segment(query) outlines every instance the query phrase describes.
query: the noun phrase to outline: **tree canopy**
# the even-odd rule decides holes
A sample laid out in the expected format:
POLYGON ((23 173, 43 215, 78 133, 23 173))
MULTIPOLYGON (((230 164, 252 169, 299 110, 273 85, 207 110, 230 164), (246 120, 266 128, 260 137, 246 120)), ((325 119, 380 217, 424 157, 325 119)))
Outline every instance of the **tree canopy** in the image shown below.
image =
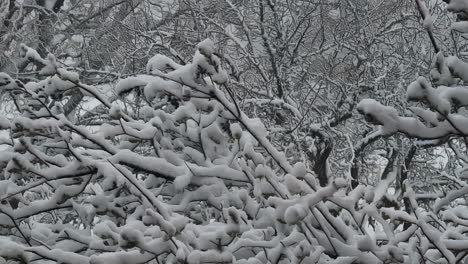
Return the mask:
POLYGON ((267 0, 243 1, 184 0, 14 1, 0 2, 0 238, 0 263, 377 263, 463 263, 468 259, 467 212, 468 115, 465 108, 468 104, 466 48, 468 1, 371 1, 349 0, 317 1, 267 0))

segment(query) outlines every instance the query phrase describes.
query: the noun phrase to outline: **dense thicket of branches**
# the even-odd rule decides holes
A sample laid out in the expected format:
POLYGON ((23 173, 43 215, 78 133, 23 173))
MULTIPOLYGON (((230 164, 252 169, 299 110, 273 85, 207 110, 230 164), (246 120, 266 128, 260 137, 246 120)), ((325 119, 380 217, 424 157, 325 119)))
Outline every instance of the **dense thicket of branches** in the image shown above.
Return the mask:
MULTIPOLYGON (((433 53, 414 3, 406 1, 273 1, 194 1, 188 0, 156 2, 139 0, 129 1, 43 1, 22 5, 15 0, 2 3, 3 24, 0 30, 2 32, 0 70, 24 81, 37 80, 37 73, 26 60, 18 60, 19 44, 24 43, 36 49, 43 58, 49 53, 55 54, 64 66, 79 72, 82 82, 105 86, 107 92, 117 79, 133 74, 144 73, 147 60, 155 54, 164 54, 180 64, 190 62, 194 46, 206 38, 212 39, 218 47, 217 52, 229 75, 234 97, 241 108, 262 120, 270 132, 275 147, 297 154, 295 158, 307 163, 325 185, 332 174, 346 175, 351 173, 356 180, 375 183, 375 177, 362 175, 373 175, 375 155, 364 137, 373 131, 351 115, 360 98, 372 97, 385 99, 385 103, 401 107, 401 93, 414 76, 428 71, 433 53)), ((435 14, 435 36, 439 43, 447 43, 447 50, 453 49, 452 41, 445 42, 447 19, 440 2, 429 7, 435 14)), ((404 153, 408 143, 400 140, 392 145, 382 141, 375 145, 383 156, 390 159, 393 147, 404 153)), ((78 105, 83 97, 77 92, 65 109, 67 114, 78 105)), ((126 103, 136 109, 140 106, 131 100, 126 103)))
POLYGON ((468 132, 466 116, 468 68, 465 60, 466 0, 441 1, 370 1, 208 0, 12 1, 0 2, 0 92, 2 97, 0 127, 0 263, 448 263, 463 263, 468 252, 466 232, 466 140, 468 132), (420 103, 409 107, 405 99, 420 103))

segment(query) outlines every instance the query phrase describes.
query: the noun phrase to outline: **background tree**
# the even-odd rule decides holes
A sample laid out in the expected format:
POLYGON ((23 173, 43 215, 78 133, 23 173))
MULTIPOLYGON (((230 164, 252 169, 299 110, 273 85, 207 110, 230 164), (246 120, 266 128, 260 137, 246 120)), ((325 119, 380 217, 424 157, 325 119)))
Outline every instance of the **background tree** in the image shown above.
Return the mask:
MULTIPOLYGON (((0 69, 24 81, 40 79, 37 69, 24 61, 18 61, 19 43, 23 42, 37 49, 43 58, 49 51, 56 54, 65 67, 78 71, 87 84, 96 84, 101 91, 109 93, 116 80, 145 72, 146 59, 157 53, 164 54, 181 65, 190 61, 193 47, 205 38, 210 38, 221 48, 218 52, 231 78, 231 86, 238 105, 252 117, 261 118, 270 134, 274 145, 284 151, 297 154, 294 159, 303 161, 315 171, 324 186, 334 174, 355 178, 355 185, 364 179, 358 175, 365 175, 366 155, 372 155, 375 148, 385 151, 384 157, 391 157, 390 149, 404 147, 403 140, 397 145, 389 146, 382 140, 368 148, 372 130, 353 117, 352 112, 360 99, 368 96, 385 99, 387 103, 401 108, 401 94, 414 75, 427 72, 432 59, 432 51, 424 29, 420 27, 420 16, 413 2, 389 1, 349 1, 315 2, 280 0, 272 1, 194 1, 188 0, 155 2, 151 1, 35 1, 28 2, 8 1, 3 4, 5 14, 2 41, 6 63, 0 69), (359 143, 352 140, 356 138, 362 139, 359 143), (30 65, 26 72, 21 68, 30 65)), ((64 107, 66 114, 75 114, 80 118, 85 112, 79 112, 84 96, 78 91, 64 107)), ((443 29, 447 21, 438 2, 427 6, 433 11, 435 29, 443 29)), ((101 109, 87 110, 85 121, 100 122, 101 109)), ((137 110, 140 106, 139 101, 129 100, 125 103, 137 110)), ((445 35, 434 29, 435 38, 439 41, 445 35)))

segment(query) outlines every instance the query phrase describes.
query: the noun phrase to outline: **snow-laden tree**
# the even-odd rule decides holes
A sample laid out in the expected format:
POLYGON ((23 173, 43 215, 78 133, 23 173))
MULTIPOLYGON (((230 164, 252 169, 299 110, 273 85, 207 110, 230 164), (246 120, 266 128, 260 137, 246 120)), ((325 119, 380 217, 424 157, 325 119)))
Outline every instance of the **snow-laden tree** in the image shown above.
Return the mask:
MULTIPOLYGON (((378 27, 363 31, 353 27, 359 35, 347 34, 342 20, 330 36, 353 36, 348 45, 361 48, 360 52, 335 49, 332 54, 323 54, 324 65, 341 70, 333 74, 295 81, 304 87, 284 85, 284 97, 260 95, 251 96, 257 88, 277 90, 274 71, 269 71, 265 82, 247 86, 249 78, 236 79, 236 67, 252 75, 251 68, 270 69, 272 61, 271 54, 264 58, 261 53, 251 62, 248 48, 238 58, 219 49, 208 39, 197 44, 195 35, 215 31, 214 13, 208 27, 203 2, 180 1, 177 24, 182 27, 165 24, 154 30, 147 28, 134 34, 149 40, 159 33, 164 37, 152 39, 158 43, 172 39, 175 46, 164 46, 166 56, 160 54, 149 58, 144 74, 125 76, 108 92, 108 86, 99 86, 78 68, 69 67, 70 58, 43 54, 25 45, 17 46, 24 58, 24 71, 37 75, 29 83, 0 72, 0 88, 3 98, 10 100, 16 111, 0 120, 0 262, 35 263, 417 263, 424 262, 459 263, 465 259, 466 245, 463 197, 466 190, 463 180, 464 134, 456 131, 463 111, 463 101, 458 101, 458 108, 446 98, 462 97, 464 87, 430 89, 429 82, 421 79, 411 85, 410 99, 433 98, 448 112, 437 113, 437 104, 430 103, 435 112, 414 108, 413 112, 427 119, 419 126, 416 119, 398 117, 396 110, 365 99, 358 107, 370 120, 384 125, 358 142, 353 141, 362 128, 343 122, 339 132, 333 124, 334 116, 340 122, 341 110, 334 109, 335 95, 352 95, 354 86, 341 87, 345 82, 343 71, 353 77, 352 55, 369 62, 380 73, 392 73, 397 61, 359 57, 365 50, 361 40, 378 34, 378 27), (343 160, 337 152, 313 138, 315 133, 328 133, 327 138, 341 136, 355 159, 369 142, 384 136, 389 146, 386 155, 392 159, 371 186, 361 185, 349 179, 349 163, 327 170, 327 159, 343 160), (420 148, 411 148, 403 160, 394 145, 403 144, 386 136, 398 131, 403 132, 416 124, 418 134, 425 130, 448 132, 445 136, 420 143, 425 147, 442 143, 445 138, 452 149, 446 153, 459 157, 456 162, 437 149, 433 152, 449 162, 445 166, 456 172, 439 174, 436 167, 431 173, 439 182, 420 187, 412 177, 420 148), (281 111, 284 123, 304 124, 301 134, 285 133, 277 123, 276 113, 281 111), (300 162, 305 149, 327 154, 307 162, 300 162), (195 45, 197 50, 190 60, 184 57, 195 45), (308 105, 291 104, 298 98, 308 105), (325 179, 316 173, 325 170, 328 174, 325 179), (289 145, 297 140, 304 149, 289 145), (435 192, 420 192, 430 186, 435 192), (384 62, 379 67, 370 62, 384 62), (309 115, 309 109, 319 116, 309 115), (73 100, 80 93, 82 98, 73 100)), ((291 27, 287 18, 305 18, 297 32, 311 33, 306 14, 315 7, 288 13, 287 5, 290 1, 262 1, 265 34, 257 35, 261 46, 273 45, 273 61, 289 61, 278 53, 285 37, 275 38, 276 34, 288 32, 299 39, 301 34, 282 29, 291 27), (279 13, 285 20, 275 20, 279 13)), ((439 55, 433 75, 442 86, 461 85, 465 72, 459 59, 439 55)), ((257 34, 263 26, 241 18, 244 13, 260 11, 239 8, 254 3, 253 7, 260 8, 257 1, 222 1, 218 10, 228 10, 223 18, 247 23, 243 29, 257 34)), ((357 9, 353 1, 333 2, 343 4, 339 9, 327 10, 333 5, 319 6, 318 18, 325 12, 349 18, 362 16, 368 24, 379 10, 369 4, 357 9)), ((377 36, 373 43, 386 42, 394 36, 408 37, 408 32, 399 27, 401 20, 381 20, 392 25, 384 38, 377 36)), ((290 82, 287 77, 321 64, 312 56, 299 62, 309 66, 283 75, 285 69, 279 69, 280 77, 285 84, 290 82)), ((97 77, 116 73, 106 69, 95 73, 97 77)), ((222 30, 221 34, 243 41, 239 36, 222 30)), ((91 21, 106 22, 90 15, 83 25, 91 21)), ((356 176, 366 178, 365 170, 356 170, 356 176)), ((126 7, 118 10, 108 8, 109 13, 129 11, 126 7)), ((343 98, 351 107, 356 97, 343 98)), ((342 106, 347 119, 352 108, 342 106)), ((91 6, 83 6, 80 15, 84 16, 91 6)), ((130 9, 139 14, 148 14, 139 9, 130 9)), ((116 6, 132 1, 115 1, 116 6)), ((391 19, 393 13, 381 7, 391 19)), ((385 76, 373 83, 386 82, 385 76)), ((368 72, 367 80, 377 74, 368 72)), ((127 26, 123 20, 114 23, 127 26)))
MULTIPOLYGON (((324 1, 262 0, 243 1, 221 0, 166 0, 162 1, 146 0, 26 0, 0 1, 0 70, 25 82, 42 78, 38 74, 40 65, 33 65, 26 60, 16 59, 22 42, 33 48, 44 58, 48 52, 55 54, 64 68, 78 72, 81 81, 90 85, 111 86, 114 81, 131 75, 144 73, 147 59, 158 53, 163 54, 180 64, 185 64, 191 60, 194 45, 208 37, 219 46, 217 52, 231 80, 231 87, 240 109, 263 121, 274 146, 310 166, 324 186, 336 176, 354 176, 354 186, 361 182, 375 184, 378 177, 373 177, 371 171, 380 167, 372 164, 386 159, 391 168, 395 153, 405 153, 411 147, 403 137, 390 141, 373 138, 372 128, 351 114, 361 98, 368 96, 378 99, 383 103, 403 109, 401 97, 405 86, 412 81, 415 74, 424 74, 434 55, 423 28, 419 26, 421 19, 413 1, 376 1, 346 0, 324 1)), ((441 15, 441 1, 428 1, 428 7, 434 14, 434 37, 444 50, 464 45, 460 40, 455 46, 449 40, 446 46, 441 45, 444 35, 440 31, 449 19, 441 15)), ((66 115, 86 110, 79 107, 87 100, 80 91, 76 90, 63 108, 66 115)), ((138 113, 139 103, 126 96, 124 103, 138 113)), ((14 104, 1 104, 1 108, 8 113, 14 104)), ((93 119, 94 124, 98 125, 100 119, 93 119)), ((112 103, 116 98, 108 97, 112 103)))
MULTIPOLYGON (((384 105, 373 99, 363 99, 357 107, 367 121, 375 125, 379 125, 378 134, 386 136, 401 134, 413 139, 414 147, 410 156, 414 156, 416 152, 430 148, 440 166, 433 166, 433 170, 425 174, 415 174, 410 172, 417 170, 416 161, 404 163, 404 172, 394 179, 400 182, 401 188, 397 187, 403 201, 405 213, 395 214, 392 218, 399 218, 406 222, 405 228, 414 229, 414 241, 421 261, 443 263, 461 263, 468 253, 466 232, 468 215, 466 209, 468 186, 466 181, 468 158, 467 154, 468 148, 468 117, 466 109, 468 102, 468 64, 456 56, 450 56, 443 49, 436 54, 429 78, 419 77, 409 85, 406 91, 406 98, 412 105, 404 114, 400 114, 395 108, 384 105)), ((467 0, 449 0, 447 10, 456 14, 459 20, 450 27, 454 34, 464 35, 468 30, 467 16, 468 4, 467 0)), ((439 49, 439 43, 434 41, 431 15, 421 1, 417 1, 424 20, 424 24, 435 49, 439 49)))
POLYGON ((346 180, 338 178, 322 189, 303 163, 292 164, 284 154, 276 150, 269 141, 265 128, 259 120, 249 118, 227 94, 232 95, 227 76, 214 52, 215 47, 209 39, 199 44, 191 63, 180 65, 165 56, 157 55, 148 61, 148 74, 123 79, 114 88, 120 97, 132 97, 145 105, 136 111, 117 100, 112 103, 95 87, 83 83, 77 73, 63 69, 52 54, 43 59, 34 49, 23 45, 21 49, 25 58, 43 66, 40 73, 45 79, 24 84, 4 73, 0 74, 1 92, 12 100, 17 108, 17 115, 10 120, 4 117, 0 119, 0 128, 9 134, 2 138, 0 198, 0 260, 24 263, 262 263, 346 263, 350 261, 365 263, 403 260, 405 248, 398 248, 399 239, 388 233, 393 240, 381 244, 366 228, 369 215, 387 225, 377 212, 376 206, 382 197, 366 197, 370 204, 362 203, 363 187, 348 193, 346 180), (83 115, 79 119, 72 115, 65 116, 63 106, 74 90, 79 90, 103 109, 101 115, 83 115), (105 122, 93 122, 96 118, 105 122))

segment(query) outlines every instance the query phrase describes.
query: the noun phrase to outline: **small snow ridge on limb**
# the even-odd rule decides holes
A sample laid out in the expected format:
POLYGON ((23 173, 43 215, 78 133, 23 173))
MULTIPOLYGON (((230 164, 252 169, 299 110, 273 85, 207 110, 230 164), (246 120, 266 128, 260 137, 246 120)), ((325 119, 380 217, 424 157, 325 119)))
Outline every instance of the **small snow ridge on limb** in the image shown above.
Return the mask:
POLYGON ((15 87, 15 82, 8 74, 1 72, 0 73, 0 88, 2 91, 6 91, 11 90, 15 87))
POLYGON ((118 96, 121 96, 125 94, 130 92, 130 91, 139 87, 143 87, 149 83, 145 81, 140 78, 136 77, 129 77, 119 81, 115 87, 115 91, 118 96))
POLYGON ((217 84, 225 84, 228 78, 228 75, 226 71, 220 67, 221 63, 220 58, 215 55, 215 47, 213 41, 210 39, 206 39, 197 45, 198 53, 204 56, 206 58, 203 60, 199 60, 197 54, 196 54, 193 62, 204 68, 211 77, 213 82, 217 84))
POLYGON ((158 55, 153 56, 148 62, 146 66, 146 70, 148 74, 165 73, 178 69, 182 66, 171 59, 161 54, 156 54, 158 55))
POLYGON ((369 122, 378 125, 382 125, 382 133, 386 135, 392 134, 398 131, 399 123, 398 124, 399 118, 398 114, 395 109, 391 107, 385 106, 376 101, 372 99, 364 99, 357 105, 357 109, 360 114, 364 115, 365 119, 369 122))

